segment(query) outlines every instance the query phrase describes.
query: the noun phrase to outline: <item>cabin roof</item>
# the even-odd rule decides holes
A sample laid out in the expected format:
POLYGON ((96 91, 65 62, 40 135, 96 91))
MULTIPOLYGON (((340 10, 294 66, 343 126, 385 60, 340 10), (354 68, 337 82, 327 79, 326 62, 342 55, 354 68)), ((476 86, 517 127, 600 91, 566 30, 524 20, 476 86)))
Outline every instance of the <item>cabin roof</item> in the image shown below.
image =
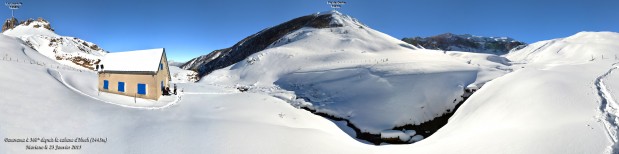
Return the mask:
POLYGON ((156 73, 159 69, 159 65, 165 52, 165 48, 156 48, 158 49, 137 50, 133 51, 119 52, 109 53, 104 56, 102 60, 99 64, 103 64, 103 72, 151 72, 156 73))

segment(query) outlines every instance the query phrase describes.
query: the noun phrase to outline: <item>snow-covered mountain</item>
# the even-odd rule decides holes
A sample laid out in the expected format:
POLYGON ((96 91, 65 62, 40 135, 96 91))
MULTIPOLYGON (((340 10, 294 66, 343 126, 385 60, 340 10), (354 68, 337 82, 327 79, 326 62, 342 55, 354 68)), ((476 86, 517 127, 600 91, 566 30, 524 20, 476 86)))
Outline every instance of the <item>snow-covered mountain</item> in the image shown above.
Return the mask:
POLYGON ((78 38, 65 36, 61 36, 55 33, 49 22, 39 17, 37 20, 29 19, 23 22, 14 28, 5 30, 2 34, 20 38, 26 44, 49 58, 54 59, 63 64, 77 68, 93 70, 95 63, 96 65, 107 52, 92 42, 85 41, 78 38))
MULTIPOLYGON (((192 59, 182 66, 183 69, 196 70, 202 76, 207 74, 215 70, 227 67, 244 59, 253 54, 272 47, 271 44, 283 44, 291 42, 293 40, 282 40, 282 37, 304 28, 313 28, 322 29, 349 26, 356 26, 362 29, 367 27, 355 19, 345 16, 334 17, 329 13, 318 13, 300 17, 299 17, 273 27, 267 28, 240 41, 231 47, 214 51, 208 54, 192 59)), ((405 42, 402 46, 410 47, 405 42)))
MULTIPOLYGON (((368 27, 351 17, 336 11, 318 13, 301 17, 271 28, 266 29, 245 39, 230 48, 219 50, 208 55, 197 58, 187 63, 183 68, 196 69, 206 75, 201 79, 202 83, 235 85, 246 88, 254 92, 265 92, 289 102, 294 106, 307 109, 325 115, 346 120, 358 130, 350 136, 363 137, 377 144, 381 142, 372 138, 380 138, 382 132, 409 125, 419 125, 453 111, 457 104, 464 99, 465 89, 482 77, 477 77, 483 71, 477 63, 471 63, 468 59, 452 56, 441 51, 420 49, 413 47, 402 41, 368 27)), ((417 137, 413 140, 410 136, 402 135, 401 142, 414 142, 423 137, 417 137)), ((416 134, 430 135, 434 130, 426 130, 419 128, 416 134)), ((400 130, 400 135, 405 133, 400 130)))
POLYGON ((508 37, 489 37, 470 35, 471 34, 458 35, 450 33, 446 33, 438 35, 424 38, 420 37, 403 38, 402 41, 406 42, 415 46, 428 49, 432 49, 454 51, 461 51, 483 53, 499 54, 500 55, 508 53, 511 50, 518 47, 522 47, 526 45, 526 43, 518 41, 508 37))

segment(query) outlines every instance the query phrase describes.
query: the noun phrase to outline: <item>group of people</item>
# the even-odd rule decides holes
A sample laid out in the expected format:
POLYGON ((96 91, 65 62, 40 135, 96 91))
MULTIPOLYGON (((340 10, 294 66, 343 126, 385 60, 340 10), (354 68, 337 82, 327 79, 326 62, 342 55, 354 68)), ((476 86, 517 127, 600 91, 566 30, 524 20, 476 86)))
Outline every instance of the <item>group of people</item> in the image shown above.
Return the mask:
POLYGON ((104 67, 103 64, 99 65, 97 63, 95 71, 99 71, 99 70, 103 71, 104 67))
POLYGON ((161 95, 170 95, 172 94, 177 95, 177 89, 178 89, 176 84, 174 84, 174 88, 172 92, 173 93, 169 93, 172 91, 170 91, 170 87, 166 87, 164 88, 162 87, 163 94, 161 95))

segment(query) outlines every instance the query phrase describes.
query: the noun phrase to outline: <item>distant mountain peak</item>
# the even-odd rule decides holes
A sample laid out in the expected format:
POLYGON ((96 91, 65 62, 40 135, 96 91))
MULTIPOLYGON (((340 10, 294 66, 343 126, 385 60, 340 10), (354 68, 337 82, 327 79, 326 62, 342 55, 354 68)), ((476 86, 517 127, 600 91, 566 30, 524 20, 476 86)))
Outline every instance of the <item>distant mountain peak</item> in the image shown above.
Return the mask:
POLYGON ((46 20, 40 17, 35 20, 31 18, 28 19, 24 21, 18 23, 18 20, 15 18, 10 18, 5 21, 2 32, 12 29, 18 26, 22 26, 34 28, 43 28, 52 31, 54 31, 54 29, 52 28, 50 23, 46 20))
POLYGON ((341 13, 341 12, 334 10, 330 10, 332 11, 319 12, 313 15, 316 16, 320 16, 329 17, 328 20, 330 20, 329 24, 330 26, 328 27, 334 27, 353 26, 360 26, 367 27, 367 26, 363 24, 356 19, 350 16, 341 13))
POLYGON ((9 28, 2 32, 3 34, 16 37, 23 37, 40 35, 44 36, 55 37, 60 37, 60 35, 57 35, 54 30, 51 26, 50 22, 40 17, 36 19, 37 20, 31 18, 20 22, 20 24, 12 28, 9 28))
POLYGON ((50 23, 46 20, 40 17, 35 20, 31 18, 20 23, 21 26, 31 26, 33 28, 44 28, 51 31, 54 31, 54 29, 52 28, 50 23))
POLYGON ((10 18, 8 19, 4 22, 4 23, 2 27, 2 32, 6 31, 7 30, 15 28, 18 24, 18 20, 15 18, 10 18))

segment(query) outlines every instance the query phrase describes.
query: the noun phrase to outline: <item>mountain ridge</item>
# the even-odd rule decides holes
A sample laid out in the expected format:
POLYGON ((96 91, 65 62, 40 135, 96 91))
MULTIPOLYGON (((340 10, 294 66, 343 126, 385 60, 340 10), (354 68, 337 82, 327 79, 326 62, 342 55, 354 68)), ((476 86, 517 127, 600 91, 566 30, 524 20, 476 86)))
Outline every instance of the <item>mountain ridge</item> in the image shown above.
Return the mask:
POLYGON ((199 76, 203 76, 215 70, 227 67, 244 59, 250 55, 268 48, 281 38, 288 34, 304 27, 323 28, 350 26, 354 25, 361 27, 365 26, 353 18, 336 11, 330 11, 328 12, 321 12, 296 18, 275 26, 264 29, 243 39, 231 47, 212 51, 211 53, 194 58, 182 65, 181 68, 191 70, 197 71, 199 76))
POLYGON ((516 48, 528 45, 524 42, 518 41, 512 38, 508 37, 493 37, 477 36, 469 34, 464 34, 460 35, 451 33, 445 33, 437 35, 428 37, 415 37, 403 38, 402 41, 406 42, 412 45, 428 49, 432 49, 454 51, 461 51, 483 53, 489 53, 501 55, 506 54, 511 50, 516 48))

